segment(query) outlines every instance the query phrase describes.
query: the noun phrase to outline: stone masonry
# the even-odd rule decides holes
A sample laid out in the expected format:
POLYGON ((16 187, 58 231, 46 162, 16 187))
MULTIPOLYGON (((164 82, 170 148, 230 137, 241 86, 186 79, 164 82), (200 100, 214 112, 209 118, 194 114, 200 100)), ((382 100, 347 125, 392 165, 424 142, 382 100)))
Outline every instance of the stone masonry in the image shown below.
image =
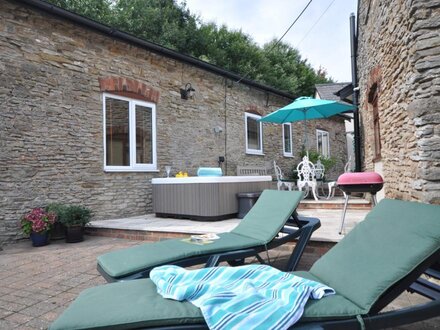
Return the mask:
MULTIPOLYGON (((218 166, 218 156, 227 158, 222 168, 227 175, 235 175, 237 165, 266 165, 276 160, 287 174, 299 161, 298 155, 303 137, 302 123, 293 124, 294 158, 282 157, 282 130, 280 125, 265 123, 263 128, 264 156, 245 155, 244 111, 250 111, 265 115, 292 101, 285 97, 230 80, 192 65, 161 55, 122 40, 115 39, 48 13, 26 6, 19 2, 0 0, 0 164, 0 245, 21 237, 18 222, 21 216, 32 208, 54 202, 85 205, 92 210, 94 219, 107 219, 148 213, 152 211, 151 178, 165 176, 164 165, 172 165, 172 174, 181 169, 195 176, 198 166, 218 166), (157 172, 104 172, 102 91, 120 93, 155 102, 157 115, 157 172), (187 100, 181 99, 179 89, 189 82, 195 88, 195 98, 187 100), (224 131, 215 135, 214 130, 219 125, 224 131)), ((335 175, 343 171, 346 151, 343 119, 307 122, 310 145, 315 145, 315 128, 329 130, 331 141, 331 155, 341 160, 334 170, 335 175)))
POLYGON ((360 112, 363 130, 362 137, 363 141, 364 167, 368 170, 373 170, 373 149, 374 143, 372 107, 367 101, 373 85, 378 86, 378 102, 381 144, 381 153, 385 184, 385 193, 387 197, 421 201, 440 205, 440 1, 419 0, 409 1, 380 1, 360 0, 359 5, 359 15, 358 64, 360 95, 360 112))

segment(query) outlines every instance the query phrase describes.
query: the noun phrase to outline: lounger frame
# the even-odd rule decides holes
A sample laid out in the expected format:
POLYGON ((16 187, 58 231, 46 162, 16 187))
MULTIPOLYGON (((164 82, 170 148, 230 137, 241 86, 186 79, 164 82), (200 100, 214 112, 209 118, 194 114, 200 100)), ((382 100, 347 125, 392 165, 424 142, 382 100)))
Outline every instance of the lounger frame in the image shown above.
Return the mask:
MULTIPOLYGON (((300 217, 295 210, 280 232, 270 243, 249 248, 244 249, 221 252, 213 254, 200 255, 175 261, 166 263, 184 267, 188 267, 205 263, 205 267, 213 267, 224 261, 228 262, 232 265, 236 264, 240 264, 243 259, 250 257, 256 257, 262 263, 267 263, 258 254, 270 250, 290 242, 296 241, 296 244, 283 271, 291 271, 295 270, 308 242, 313 232, 320 227, 320 219, 311 217, 300 217)), ((151 270, 159 265, 152 267, 146 268, 138 272, 129 275, 118 277, 113 277, 107 274, 98 263, 97 269, 101 275, 105 278, 107 282, 113 282, 125 280, 133 280, 143 278, 148 278, 151 270)))

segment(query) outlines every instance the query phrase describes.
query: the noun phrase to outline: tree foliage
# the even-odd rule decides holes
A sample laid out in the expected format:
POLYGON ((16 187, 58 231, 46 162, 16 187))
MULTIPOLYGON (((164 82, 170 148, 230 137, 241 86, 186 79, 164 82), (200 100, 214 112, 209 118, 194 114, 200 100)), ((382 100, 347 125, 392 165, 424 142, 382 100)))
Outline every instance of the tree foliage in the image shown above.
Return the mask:
POLYGON ((49 2, 55 5, 82 15, 103 23, 106 24, 111 25, 112 10, 111 8, 112 0, 49 0, 49 2))
POLYGON ((173 0, 117 0, 113 8, 114 15, 112 24, 120 30, 129 32, 139 37, 183 53, 190 53, 195 46, 192 37, 198 30, 196 17, 192 16, 187 8, 176 5, 173 0))
POLYGON ((199 17, 191 13, 184 2, 178 3, 174 0, 47 0, 53 4, 160 45, 173 49, 181 53, 193 56, 210 63, 297 96, 313 94, 315 83, 331 82, 324 69, 314 70, 301 56, 298 51, 285 42, 277 44, 275 39, 262 47, 258 46, 252 38, 240 30, 230 30, 225 26, 218 26, 213 23, 203 23, 199 17))

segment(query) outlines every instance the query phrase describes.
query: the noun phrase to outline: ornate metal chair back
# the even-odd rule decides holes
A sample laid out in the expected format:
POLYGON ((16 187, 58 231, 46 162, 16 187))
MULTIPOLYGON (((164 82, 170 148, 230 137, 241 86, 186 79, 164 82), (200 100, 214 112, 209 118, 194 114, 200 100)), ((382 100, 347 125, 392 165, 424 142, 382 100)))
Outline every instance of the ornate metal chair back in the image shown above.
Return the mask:
POLYGON ((298 177, 300 181, 309 182, 315 181, 315 171, 316 173, 315 165, 311 162, 309 160, 307 156, 304 156, 302 161, 297 165, 297 169, 298 177))
POLYGON ((325 168, 323 164, 322 164, 320 159, 318 159, 317 163, 315 165, 315 176, 316 180, 323 180, 325 175, 325 168))

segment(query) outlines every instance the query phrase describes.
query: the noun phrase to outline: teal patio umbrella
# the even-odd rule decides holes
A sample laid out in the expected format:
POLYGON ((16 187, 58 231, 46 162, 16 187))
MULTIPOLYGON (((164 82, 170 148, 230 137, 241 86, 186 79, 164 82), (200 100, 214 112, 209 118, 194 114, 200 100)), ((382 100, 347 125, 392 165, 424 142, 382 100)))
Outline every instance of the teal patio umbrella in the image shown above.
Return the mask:
POLYGON ((331 100, 317 99, 310 97, 299 97, 289 104, 265 116, 260 119, 261 122, 267 122, 283 124, 298 121, 304 121, 304 143, 308 153, 306 125, 306 120, 328 118, 337 114, 354 109, 354 106, 349 104, 331 100))

